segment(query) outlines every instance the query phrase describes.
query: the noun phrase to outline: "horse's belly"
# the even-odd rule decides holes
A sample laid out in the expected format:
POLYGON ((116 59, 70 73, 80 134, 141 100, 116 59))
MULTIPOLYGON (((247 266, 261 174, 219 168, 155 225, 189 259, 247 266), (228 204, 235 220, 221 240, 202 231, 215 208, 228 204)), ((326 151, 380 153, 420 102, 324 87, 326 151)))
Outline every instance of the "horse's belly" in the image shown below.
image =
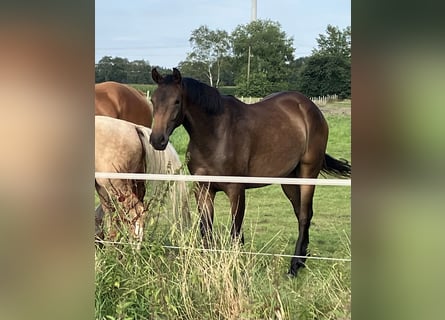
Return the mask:
MULTIPOLYGON (((188 166, 191 174, 196 175, 227 176, 260 177, 288 177, 298 164, 304 148, 295 148, 295 145, 285 144, 282 141, 281 144, 261 144, 261 148, 256 148, 251 145, 244 148, 237 146, 237 152, 216 152, 205 155, 195 149, 190 150, 188 166)), ((217 190, 224 190, 229 183, 211 183, 212 187, 217 190)), ((244 183, 246 188, 256 188, 266 186, 267 184, 244 183)))
POLYGON ((287 157, 280 158, 280 157, 276 155, 274 156, 266 156, 261 159, 257 159, 249 164, 249 169, 247 174, 248 176, 271 177, 287 177, 297 166, 299 162, 299 157, 295 157, 291 158, 287 157))
POLYGON ((274 132, 268 132, 268 134, 251 140, 251 144, 245 152, 245 156, 248 160, 247 167, 247 175, 252 176, 283 177, 286 176, 295 169, 305 151, 305 138, 304 133, 299 130, 294 128, 294 130, 281 130, 281 135, 274 132))

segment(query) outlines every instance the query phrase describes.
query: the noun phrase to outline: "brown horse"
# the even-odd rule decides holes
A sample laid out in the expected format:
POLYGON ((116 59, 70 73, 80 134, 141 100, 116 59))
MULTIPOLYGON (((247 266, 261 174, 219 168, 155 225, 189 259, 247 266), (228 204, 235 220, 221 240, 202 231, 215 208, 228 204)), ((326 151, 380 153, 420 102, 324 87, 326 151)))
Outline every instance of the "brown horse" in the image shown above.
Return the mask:
MULTIPOLYGON (((181 169, 182 165, 173 146, 169 144, 164 151, 157 151, 150 145, 149 140, 151 129, 125 121, 105 116, 95 116, 95 172, 151 173, 174 173, 181 169)), ((129 225, 132 236, 141 242, 143 235, 143 228, 146 211, 144 204, 144 198, 146 191, 145 180, 130 180, 95 178, 95 184, 96 190, 99 196, 101 203, 96 210, 96 236, 100 239, 104 239, 103 222, 104 214, 107 219, 111 220, 108 224, 108 238, 114 240, 117 234, 116 226, 122 221, 126 221, 129 225), (116 209, 114 204, 118 204, 118 215, 111 218, 112 213, 116 209)), ((172 207, 182 214, 188 214, 188 207, 179 208, 186 203, 187 191, 185 182, 174 182, 170 199, 174 202, 172 207)), ((183 217, 188 220, 188 216, 183 217)))
MULTIPOLYGON (((351 167, 347 161, 340 161, 326 154, 328 135, 328 125, 320 110, 310 99, 297 92, 283 92, 272 94, 261 101, 250 105, 245 104, 234 97, 221 95, 218 90, 191 78, 183 78, 177 69, 173 69, 173 74, 164 77, 153 68, 152 77, 158 86, 152 96, 154 111, 154 124, 150 142, 158 151, 166 148, 169 137, 175 128, 182 124, 190 136, 188 151, 189 159, 188 166, 191 174, 210 175, 317 178, 321 171, 339 176, 350 177, 351 167)), ((201 218, 200 226, 205 245, 210 241, 214 212, 213 202, 217 191, 223 191, 230 198, 232 218, 231 236, 244 242, 241 230, 245 208, 245 189, 264 186, 245 183, 199 183, 195 194, 201 218)), ((282 185, 282 189, 292 204, 299 224, 299 233, 295 249, 295 257, 291 261, 289 275, 295 276, 299 268, 304 267, 309 241, 309 228, 313 212, 314 185, 282 185)))
POLYGON ((152 106, 147 100, 145 94, 127 85, 111 81, 106 82, 95 84, 95 115, 100 115, 107 116, 128 121, 147 127, 151 128, 152 122, 152 106))

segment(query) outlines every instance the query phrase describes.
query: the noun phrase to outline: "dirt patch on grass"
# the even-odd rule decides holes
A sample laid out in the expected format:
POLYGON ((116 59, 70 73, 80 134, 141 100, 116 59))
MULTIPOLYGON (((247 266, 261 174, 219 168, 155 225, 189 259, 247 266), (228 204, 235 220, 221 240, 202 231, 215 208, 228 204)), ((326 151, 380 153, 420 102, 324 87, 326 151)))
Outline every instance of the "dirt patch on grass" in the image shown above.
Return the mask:
POLYGON ((322 112, 327 115, 344 115, 351 116, 351 107, 345 107, 327 106, 321 106, 319 107, 322 112))
POLYGON ((345 101, 340 101, 330 102, 326 104, 322 105, 318 105, 318 106, 323 113, 323 114, 332 115, 342 115, 351 116, 351 104, 350 100, 343 100, 345 101))

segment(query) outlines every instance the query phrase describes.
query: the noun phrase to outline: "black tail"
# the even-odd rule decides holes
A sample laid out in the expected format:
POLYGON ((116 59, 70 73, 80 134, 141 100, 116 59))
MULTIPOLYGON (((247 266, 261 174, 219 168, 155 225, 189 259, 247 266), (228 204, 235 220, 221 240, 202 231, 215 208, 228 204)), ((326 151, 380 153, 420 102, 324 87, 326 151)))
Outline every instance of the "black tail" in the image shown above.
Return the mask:
POLYGON ((330 174, 337 177, 351 177, 351 166, 347 160, 343 159, 338 160, 332 157, 327 154, 325 154, 325 159, 322 170, 323 173, 330 174))

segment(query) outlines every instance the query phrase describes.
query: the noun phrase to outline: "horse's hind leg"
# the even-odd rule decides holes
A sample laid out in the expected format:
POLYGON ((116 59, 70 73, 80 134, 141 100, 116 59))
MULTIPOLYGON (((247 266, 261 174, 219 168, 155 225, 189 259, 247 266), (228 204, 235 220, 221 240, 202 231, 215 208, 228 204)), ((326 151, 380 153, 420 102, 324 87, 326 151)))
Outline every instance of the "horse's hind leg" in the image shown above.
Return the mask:
POLYGON ((199 183, 195 191, 195 196, 198 207, 198 210, 201 218, 200 222, 200 226, 201 236, 203 237, 204 247, 208 247, 212 240, 212 236, 211 236, 213 224, 214 210, 214 199, 216 194, 215 190, 211 188, 208 184, 204 183, 199 183))
MULTIPOLYGON (((290 201, 293 207, 295 215, 299 222, 300 210, 300 185, 282 185, 282 188, 287 197, 290 201)), ((290 267, 289 274, 295 275, 298 268, 304 266, 304 261, 298 260, 296 260, 295 263, 291 264, 291 269, 290 267), (292 273, 293 267, 292 269, 292 265, 294 265, 294 270, 292 273)), ((299 231, 299 236, 297 242, 298 244, 298 240, 300 240, 301 231, 299 231)), ((295 255, 300 255, 300 253, 295 253, 295 255)), ((295 252, 297 252, 297 249, 295 249, 295 252)))
POLYGON ((110 227, 108 222, 111 218, 111 216, 115 210, 113 204, 107 191, 103 186, 99 184, 95 180, 95 187, 100 199, 100 203, 95 210, 95 238, 98 240, 106 240, 105 238, 104 225, 103 221, 105 217, 106 223, 107 234, 111 233, 110 232, 109 227, 110 227))
POLYGON ((96 240, 104 240, 103 221, 103 220, 105 213, 101 203, 96 207, 95 212, 95 236, 96 240))
MULTIPOLYGON (((296 243, 294 255, 300 257, 292 257, 289 273, 291 276, 295 276, 300 268, 304 267, 305 265, 306 258, 301 258, 307 255, 307 250, 309 242, 309 229, 313 213, 313 197, 315 189, 315 185, 302 185, 298 186, 283 186, 283 190, 291 201, 298 221, 299 229, 298 239, 296 243)), ((298 176, 304 178, 316 178, 320 170, 312 165, 301 163, 299 168, 299 172, 298 176)))

